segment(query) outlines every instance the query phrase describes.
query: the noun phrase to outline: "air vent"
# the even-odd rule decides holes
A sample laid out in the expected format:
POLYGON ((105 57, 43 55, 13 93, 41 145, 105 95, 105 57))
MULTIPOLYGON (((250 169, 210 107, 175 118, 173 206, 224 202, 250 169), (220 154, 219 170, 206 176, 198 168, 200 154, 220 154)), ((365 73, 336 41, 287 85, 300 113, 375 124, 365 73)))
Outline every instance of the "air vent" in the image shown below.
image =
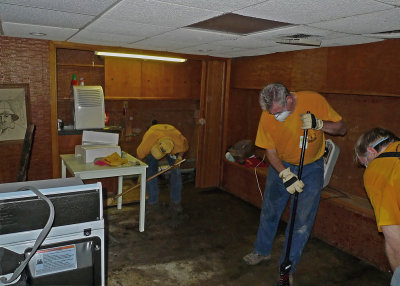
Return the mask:
POLYGON ((101 106, 102 104, 102 100, 103 100, 99 93, 99 92, 100 91, 92 89, 94 90, 79 90, 78 103, 79 106, 82 107, 92 107, 101 106))
POLYGON ((293 34, 295 35, 291 35, 280 37, 276 39, 275 38, 275 42, 281 44, 293 45, 308 46, 314 46, 318 47, 321 45, 321 41, 319 40, 319 36, 310 35, 306 34, 293 34))

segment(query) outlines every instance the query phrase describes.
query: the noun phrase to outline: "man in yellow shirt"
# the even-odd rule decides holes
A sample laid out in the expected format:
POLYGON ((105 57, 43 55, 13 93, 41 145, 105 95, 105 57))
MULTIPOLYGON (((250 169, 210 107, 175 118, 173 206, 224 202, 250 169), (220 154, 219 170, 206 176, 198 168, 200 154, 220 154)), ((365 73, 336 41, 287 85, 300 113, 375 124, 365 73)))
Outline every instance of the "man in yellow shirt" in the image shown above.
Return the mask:
MULTIPOLYGON (((148 178, 154 175, 158 172, 159 160, 165 157, 170 165, 181 160, 184 154, 189 148, 187 139, 182 135, 180 131, 173 126, 168 124, 155 124, 148 129, 144 135, 142 141, 137 149, 137 155, 139 159, 145 159, 148 166, 147 172, 146 173, 148 178)), ((182 212, 181 199, 182 184, 181 171, 178 167, 171 170, 170 185, 170 208, 174 214, 182 212)), ((146 188, 148 195, 148 201, 147 210, 157 210, 159 206, 158 201, 159 192, 158 187, 158 179, 156 177, 146 183, 146 188)))
POLYGON ((394 274, 390 285, 395 286, 400 286, 400 152, 400 139, 391 132, 382 128, 373 128, 360 136, 356 143, 354 148, 355 154, 355 160, 365 167, 364 178, 364 185, 369 198, 374 210, 378 231, 383 233, 385 240, 385 248, 388 259, 394 274))
MULTIPOLYGON (((263 111, 259 123, 255 144, 264 149, 270 164, 268 171, 260 218, 260 223, 253 251, 242 258, 248 265, 254 265, 269 259, 280 218, 291 195, 295 192, 299 192, 296 216, 291 247, 291 252, 289 256, 292 266, 290 273, 291 280, 297 263, 300 258, 313 226, 319 203, 321 190, 323 186, 324 167, 322 158, 325 147, 325 132, 332 135, 342 135, 346 134, 346 128, 341 116, 336 112, 320 94, 311 91, 289 92, 285 86, 279 83, 273 83, 268 85, 261 91, 259 101, 263 111), (298 179, 296 175, 298 171, 302 145, 303 129, 308 129, 307 142, 304 159, 304 165, 302 173, 302 180, 298 179)), ((289 223, 286 232, 285 250, 289 228, 289 223)), ((280 265, 285 258, 285 251, 281 257, 280 265)))

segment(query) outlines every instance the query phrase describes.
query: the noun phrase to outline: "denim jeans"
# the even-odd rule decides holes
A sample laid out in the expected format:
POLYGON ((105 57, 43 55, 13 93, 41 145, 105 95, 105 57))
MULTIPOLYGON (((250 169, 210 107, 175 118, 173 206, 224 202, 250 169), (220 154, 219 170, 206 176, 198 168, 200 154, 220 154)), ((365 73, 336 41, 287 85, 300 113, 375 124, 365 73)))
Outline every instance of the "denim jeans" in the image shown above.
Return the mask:
MULTIPOLYGON (((181 171, 180 168, 175 168, 169 171, 171 172, 170 176, 170 198, 171 202, 176 203, 180 203, 181 199, 182 183, 181 171)), ((159 192, 158 185, 158 177, 156 177, 146 183, 146 188, 148 196, 147 202, 150 204, 154 204, 158 203, 159 192)), ((156 174, 158 170, 159 161, 150 154, 146 157, 146 162, 148 166, 146 176, 148 178, 156 174)), ((176 160, 169 155, 165 155, 169 165, 173 165, 176 160)))
MULTIPOLYGON (((303 166, 302 175, 301 179, 304 184, 303 192, 299 193, 291 247, 289 258, 292 264, 291 273, 294 273, 296 265, 300 259, 303 250, 311 233, 320 200, 320 195, 323 185, 324 178, 323 177, 324 169, 323 160, 322 158, 314 162, 303 166)), ((262 206, 258 231, 256 240, 254 246, 254 252, 263 255, 270 254, 276 234, 280 219, 290 197, 291 197, 284 186, 282 180, 279 176, 278 172, 271 166, 268 171, 266 184, 262 206)), ((287 241, 290 225, 290 220, 286 228, 286 236, 283 253, 280 259, 280 265, 285 259, 287 241)), ((289 167, 292 172, 297 175, 298 170, 298 166, 283 162, 285 168, 289 167)), ((291 200, 291 211, 293 206, 293 200, 291 200)))
POLYGON ((392 277, 390 286, 400 286, 400 266, 398 266, 395 270, 392 277))

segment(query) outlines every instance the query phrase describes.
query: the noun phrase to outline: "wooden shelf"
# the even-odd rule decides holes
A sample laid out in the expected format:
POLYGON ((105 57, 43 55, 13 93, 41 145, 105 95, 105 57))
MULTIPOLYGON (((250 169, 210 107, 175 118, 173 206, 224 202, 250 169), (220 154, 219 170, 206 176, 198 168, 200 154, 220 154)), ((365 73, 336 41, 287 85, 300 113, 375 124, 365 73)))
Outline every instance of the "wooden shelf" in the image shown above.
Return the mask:
POLYGON ((57 66, 74 67, 85 67, 100 68, 104 68, 104 65, 85 64, 79 64, 61 63, 57 63, 57 66))
POLYGON ((199 98, 180 98, 162 97, 106 97, 103 99, 108 100, 176 100, 183 101, 181 100, 194 101, 198 101, 201 99, 199 98))

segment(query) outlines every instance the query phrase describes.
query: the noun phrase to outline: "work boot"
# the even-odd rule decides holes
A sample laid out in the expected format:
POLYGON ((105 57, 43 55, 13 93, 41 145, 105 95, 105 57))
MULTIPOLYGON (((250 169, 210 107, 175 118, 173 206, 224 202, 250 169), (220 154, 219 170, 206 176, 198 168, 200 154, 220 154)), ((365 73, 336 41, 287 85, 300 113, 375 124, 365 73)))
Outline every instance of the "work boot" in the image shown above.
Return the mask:
POLYGON ((159 203, 152 204, 148 203, 145 206, 145 214, 148 215, 160 212, 161 211, 161 207, 160 207, 159 203))
POLYGON ((181 204, 182 203, 175 203, 171 202, 169 205, 169 210, 173 216, 174 215, 181 214, 183 212, 183 208, 181 204))
POLYGON ((271 256, 270 254, 266 255, 261 255, 253 251, 254 252, 252 252, 248 254, 243 257, 244 262, 249 265, 256 265, 262 262, 262 261, 266 261, 270 260, 271 256))

